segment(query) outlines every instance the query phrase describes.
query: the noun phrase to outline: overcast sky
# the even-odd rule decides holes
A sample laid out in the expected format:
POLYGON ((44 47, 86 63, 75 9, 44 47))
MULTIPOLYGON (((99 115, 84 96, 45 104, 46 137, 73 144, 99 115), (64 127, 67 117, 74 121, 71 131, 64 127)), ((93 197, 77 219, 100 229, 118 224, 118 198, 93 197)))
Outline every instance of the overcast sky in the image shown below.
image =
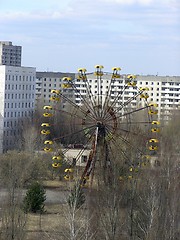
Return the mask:
POLYGON ((180 75, 180 0, 74 0, 0 0, 0 41, 12 41, 14 45, 21 45, 23 48, 23 56, 22 65, 36 67, 37 71, 49 71, 76 72, 77 68, 84 67, 91 72, 96 64, 104 65, 105 71, 111 72, 111 68, 116 66, 122 68, 122 73, 142 74, 175 75, 180 75))

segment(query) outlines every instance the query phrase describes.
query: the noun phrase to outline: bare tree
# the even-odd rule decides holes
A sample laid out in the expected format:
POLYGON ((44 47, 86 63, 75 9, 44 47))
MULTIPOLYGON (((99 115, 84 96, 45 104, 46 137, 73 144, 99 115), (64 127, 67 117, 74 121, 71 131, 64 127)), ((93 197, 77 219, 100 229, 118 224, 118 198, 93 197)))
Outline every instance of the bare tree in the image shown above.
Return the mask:
POLYGON ((22 196, 21 181, 21 175, 22 169, 17 167, 11 159, 10 159, 8 163, 8 167, 6 173, 6 187, 7 191, 3 204, 2 222, 1 231, 1 239, 4 240, 21 240, 25 239, 26 216, 22 210, 21 207, 22 196))
POLYGON ((75 184, 73 188, 70 188, 70 194, 67 198, 67 206, 64 213, 65 218, 67 223, 67 227, 65 231, 64 238, 64 239, 73 240, 90 240, 94 239, 94 232, 91 232, 90 223, 92 216, 90 213, 87 200, 85 202, 85 195, 83 191, 83 190, 79 184, 79 181, 75 181, 75 184))

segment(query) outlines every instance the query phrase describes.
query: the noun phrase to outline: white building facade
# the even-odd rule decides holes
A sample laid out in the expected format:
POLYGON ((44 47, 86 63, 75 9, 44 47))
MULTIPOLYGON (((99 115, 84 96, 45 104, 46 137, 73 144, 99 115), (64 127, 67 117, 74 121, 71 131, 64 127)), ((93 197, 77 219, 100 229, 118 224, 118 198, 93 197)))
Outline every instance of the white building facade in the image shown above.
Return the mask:
MULTIPOLYGON (((149 96, 148 101, 149 103, 153 103, 157 104, 158 116, 158 120, 168 121, 173 113, 180 108, 180 76, 140 76, 138 75, 135 80, 138 89, 143 88, 148 88, 147 92, 149 96)), ((135 95, 137 91, 134 87, 130 86, 124 89, 124 87, 126 84, 127 75, 122 75, 121 78, 115 80, 111 86, 111 90, 109 93, 109 97, 112 103, 117 96, 120 96, 117 101, 116 106, 117 107, 121 104, 123 104, 135 95)), ((80 92, 75 95, 76 104, 81 105, 82 101, 81 100, 81 96, 86 97, 87 93, 86 86, 82 80, 75 78, 75 84, 80 92)), ((111 79, 112 74, 106 73, 102 76, 102 85, 100 93, 106 96, 111 79)), ((91 90, 92 94, 95 96, 98 92, 97 88, 98 88, 96 77, 93 73, 87 76, 87 80, 91 90)), ((137 98, 131 101, 131 107, 132 109, 136 107, 138 103, 137 98)))
POLYGON ((170 119, 172 114, 175 113, 176 110, 180 110, 180 76, 153 76, 149 75, 151 76, 137 76, 137 86, 140 87, 148 87, 149 101, 154 102, 152 103, 157 103, 158 115, 159 120, 165 121, 165 122, 169 120, 170 119))
MULTIPOLYGON (((135 80, 137 88, 145 88, 149 90, 147 92, 150 97, 146 100, 150 103, 154 103, 157 104, 158 115, 158 119, 165 121, 169 120, 174 111, 178 110, 180 107, 180 76, 158 76, 150 75, 142 76, 138 75, 135 80)), ((56 89, 64 91, 67 91, 67 97, 73 99, 77 105, 82 105, 82 98, 86 98, 88 93, 87 86, 82 79, 78 79, 78 75, 71 75, 73 82, 74 87, 68 89, 62 90, 63 76, 67 76, 71 74, 58 75, 58 73, 50 73, 46 72, 42 73, 38 73, 36 76, 36 99, 44 99, 44 103, 49 101, 50 93, 52 89, 56 89), (72 93, 74 88, 74 94, 72 93)), ((108 73, 104 73, 101 80, 102 81, 101 88, 99 91, 105 98, 107 94, 112 103, 119 96, 116 102, 116 107, 120 106, 120 105, 125 103, 137 93, 137 89, 132 86, 124 87, 126 85, 127 75, 123 75, 111 82, 111 78, 112 74, 108 73), (111 87, 109 92, 109 84, 111 87)), ((98 94, 98 90, 97 77, 93 74, 87 74, 87 79, 89 87, 91 91, 92 95, 96 96, 98 94)), ((141 104, 140 103, 139 99, 133 99, 128 106, 133 109, 137 107, 137 104, 141 104)))
POLYGON ((0 153, 4 152, 15 147, 17 142, 20 135, 20 130, 19 126, 21 126, 24 119, 28 118, 32 116, 34 110, 35 94, 35 89, 36 69, 31 67, 18 67, 2 65, 0 67, 0 110, 0 153))

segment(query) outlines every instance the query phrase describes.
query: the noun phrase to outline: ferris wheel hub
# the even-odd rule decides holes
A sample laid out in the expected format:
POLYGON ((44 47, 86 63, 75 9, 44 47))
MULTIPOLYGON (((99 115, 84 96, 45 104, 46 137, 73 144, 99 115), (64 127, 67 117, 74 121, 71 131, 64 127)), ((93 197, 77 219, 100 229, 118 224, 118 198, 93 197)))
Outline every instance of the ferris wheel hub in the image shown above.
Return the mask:
POLYGON ((103 127, 104 125, 102 121, 97 121, 97 127, 103 127))

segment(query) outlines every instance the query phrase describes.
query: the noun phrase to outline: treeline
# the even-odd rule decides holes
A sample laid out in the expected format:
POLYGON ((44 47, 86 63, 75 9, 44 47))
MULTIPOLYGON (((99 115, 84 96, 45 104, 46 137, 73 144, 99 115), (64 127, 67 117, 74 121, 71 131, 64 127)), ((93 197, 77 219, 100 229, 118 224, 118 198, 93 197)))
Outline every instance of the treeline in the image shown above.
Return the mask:
MULTIPOLYGON (((179 201, 180 197, 179 186, 180 147, 179 144, 180 132, 179 115, 175 115, 173 119, 166 125, 162 129, 159 140, 160 140, 159 152, 156 161, 160 164, 143 166, 139 172, 126 172, 127 178, 120 178, 120 174, 123 168, 118 150, 114 154, 115 161, 111 170, 109 183, 102 181, 103 172, 102 169, 95 169, 95 184, 92 189, 83 189, 76 188, 74 190, 69 186, 71 194, 75 191, 72 195, 74 199, 71 203, 66 205, 66 226, 62 229, 64 236, 53 233, 49 236, 44 235, 43 239, 51 239, 58 240, 62 239, 78 240, 82 239, 93 240, 155 240, 178 240, 180 231, 179 224, 179 211, 180 206, 179 201), (84 199, 80 205, 76 203, 81 197, 84 199)), ((38 153, 37 149, 41 149, 41 137, 39 133, 41 119, 36 117, 37 125, 34 122, 32 128, 26 127, 24 134, 24 147, 23 151, 10 151, 0 156, 0 172, 1 188, 6 188, 6 193, 1 207, 0 216, 0 239, 13 240, 11 239, 23 240, 27 239, 26 230, 27 214, 22 211, 21 205, 23 197, 22 189, 27 187, 34 181, 41 181, 58 177, 63 176, 64 168, 54 171, 51 166, 51 157, 47 154, 38 153)), ((58 230, 63 227, 59 224, 58 230)), ((131 152, 132 156, 137 153, 131 152)))

